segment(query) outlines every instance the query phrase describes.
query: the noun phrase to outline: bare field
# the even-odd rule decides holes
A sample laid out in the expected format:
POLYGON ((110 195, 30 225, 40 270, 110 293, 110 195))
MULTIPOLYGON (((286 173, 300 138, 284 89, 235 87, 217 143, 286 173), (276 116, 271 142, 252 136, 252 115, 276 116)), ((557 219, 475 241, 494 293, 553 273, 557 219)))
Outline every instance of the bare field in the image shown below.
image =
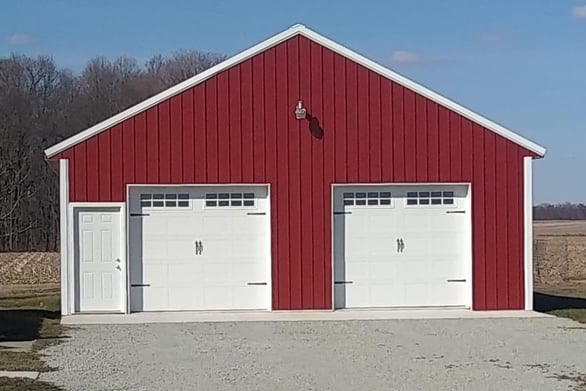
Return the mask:
POLYGON ((0 253, 0 285, 27 285, 50 284, 58 284, 60 279, 59 254, 46 252, 24 252, 22 253, 0 253))
POLYGON ((586 236, 586 220, 539 220, 534 222, 534 234, 536 237, 549 236, 586 236))

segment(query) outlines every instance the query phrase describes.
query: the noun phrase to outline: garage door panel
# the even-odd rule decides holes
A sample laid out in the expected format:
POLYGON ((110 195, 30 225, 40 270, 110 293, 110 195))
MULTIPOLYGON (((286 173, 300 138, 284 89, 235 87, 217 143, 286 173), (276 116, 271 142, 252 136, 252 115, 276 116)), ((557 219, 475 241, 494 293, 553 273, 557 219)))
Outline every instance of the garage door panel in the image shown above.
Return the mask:
POLYGON ((401 253, 397 254, 398 257, 411 258, 416 258, 418 257, 427 258, 436 251, 437 247, 443 247, 441 240, 431 235, 421 235, 421 232, 416 234, 406 234, 402 236, 404 244, 404 249, 401 253))
POLYGON ((142 282, 138 278, 132 279, 137 283, 143 282, 151 285, 156 284, 160 281, 167 282, 168 280, 168 267, 166 263, 150 263, 143 266, 142 269, 142 282))
POLYGON ((450 283, 446 282, 445 284, 434 286, 433 296, 431 299, 431 305, 437 306, 442 305, 456 306, 461 304, 457 301, 453 299, 458 296, 458 293, 462 287, 461 284, 463 284, 458 282, 450 283))
POLYGON ((232 218, 223 214, 217 214, 221 212, 212 211, 206 213, 209 214, 203 217, 202 226, 202 232, 205 232, 206 235, 224 235, 232 233, 233 227, 232 218))
POLYGON ((267 308, 271 298, 267 289, 256 290, 257 294, 246 294, 247 282, 268 282, 267 250, 268 246, 268 215, 248 215, 249 212, 262 213, 266 210, 267 187, 233 186, 215 187, 151 187, 131 188, 129 211, 141 217, 130 219, 131 251, 131 281, 135 284, 146 284, 140 290, 139 300, 130 299, 132 311, 151 310, 175 310, 267 308), (139 202, 142 193, 173 200, 183 199, 182 208, 174 201, 153 207, 154 203, 139 202), (254 206, 245 208, 243 202, 231 202, 238 196, 254 201, 254 206), (219 199, 230 199, 230 204, 220 204, 219 199), (238 298, 235 291, 244 289, 238 298))
POLYGON ((233 267, 232 263, 227 261, 223 263, 219 262, 207 263, 203 266, 204 271, 203 273, 204 277, 203 281, 210 284, 217 285, 224 285, 229 286, 234 279, 233 267))
POLYGON ((265 278, 258 281, 259 276, 265 275, 267 266, 263 263, 262 263, 257 259, 250 259, 247 263, 243 263, 234 265, 234 277, 235 281, 250 282, 267 282, 265 278))
POLYGON ((396 262, 396 268, 397 280, 410 281, 416 280, 414 281, 422 280, 427 281, 435 279, 435 276, 430 276, 430 263, 428 259, 424 258, 406 258, 400 262, 396 262))
POLYGON ((180 283, 190 283, 200 281, 203 271, 202 265, 196 263, 190 262, 188 263, 174 263, 168 264, 167 268, 168 274, 167 283, 171 284, 180 283))
MULTIPOLYGON (((370 216, 366 215, 353 214, 346 216, 347 224, 345 228, 347 233, 351 235, 356 233, 364 235, 365 234, 364 227, 369 227, 370 216)), ((365 232, 368 233, 368 231, 365 232)))
POLYGON ((368 270, 368 277, 373 281, 390 281, 396 276, 397 272, 397 263, 390 260, 374 260, 366 264, 367 267, 363 268, 368 270))
POLYGON ((145 237, 150 237, 154 238, 166 235, 168 234, 168 225, 166 219, 156 215, 147 217, 152 217, 151 221, 147 224, 140 224, 140 221, 138 222, 142 232, 145 237))
POLYGON ((241 287, 234 287, 234 308, 255 309, 260 309, 260 307, 248 308, 246 306, 250 307, 250 303, 258 302, 265 296, 268 289, 266 286, 245 286, 241 287))
POLYGON ((371 274, 370 271, 370 264, 367 262, 349 262, 346 269, 346 278, 339 278, 339 280, 348 280, 348 276, 352 276, 352 279, 358 281, 364 280, 368 280, 371 274))
POLYGON ((256 234, 266 234, 266 224, 258 224, 258 227, 255 231, 255 235, 251 235, 249 228, 251 224, 255 224, 255 225, 259 222, 263 222, 268 217, 265 215, 244 215, 244 213, 263 213, 256 210, 251 210, 248 212, 243 212, 243 215, 233 217, 231 222, 234 230, 234 232, 246 234, 249 236, 256 236, 256 234))
POLYGON ((368 241, 369 251, 369 255, 373 257, 383 256, 387 256, 392 253, 396 251, 397 246, 395 237, 381 236, 376 237, 372 238, 368 241))
POLYGON ((370 301, 374 307, 396 306, 400 306, 404 299, 404 291, 402 286, 397 284, 391 284, 379 285, 375 284, 371 286, 370 293, 370 301))
POLYGON ((144 247, 143 251, 146 256, 142 257, 147 264, 150 259, 163 259, 168 255, 167 248, 167 240, 161 239, 161 235, 155 236, 151 235, 147 236, 145 235, 144 240, 144 247))
POLYGON ((201 289, 193 288, 192 286, 180 287, 176 286, 168 289, 169 303, 170 309, 175 310, 187 310, 203 306, 203 302, 201 289))
POLYGON ((431 216, 427 215, 418 214, 417 211, 413 210, 403 216, 403 223, 400 230, 402 232, 407 232, 412 230, 416 230, 416 232, 431 232, 431 224, 432 220, 431 216))
POLYGON ((204 307, 206 309, 230 309, 234 308, 234 297, 233 288, 219 285, 217 286, 209 285, 204 287, 204 292, 203 294, 205 302, 204 307))
POLYGON ((237 238, 232 240, 231 253, 233 255, 245 256, 248 254, 261 254, 265 248, 265 243, 263 239, 256 237, 250 237, 246 238, 237 238))
POLYGON ((452 209, 444 212, 447 215, 441 214, 437 214, 432 216, 430 223, 430 229, 435 232, 452 233, 462 233, 466 231, 466 221, 468 217, 464 214, 454 213, 447 213, 448 211, 453 212, 452 209))
POLYGON ((439 278, 444 280, 449 279, 461 279, 466 277, 463 272, 460 263, 455 259, 450 259, 443 261, 436 261, 432 263, 432 273, 439 278))
POLYGON ((345 289, 345 301, 346 307, 362 307, 369 306, 370 292, 370 286, 366 285, 362 285, 356 283, 352 284, 347 284, 338 289, 345 289))
POLYGON ((381 213, 380 215, 372 216, 369 217, 369 232, 374 234, 379 233, 387 234, 397 232, 397 231, 401 225, 401 221, 394 215, 387 212, 389 211, 382 210, 383 214, 380 209, 375 209, 377 213, 381 213))
MULTIPOLYGON (((142 297, 139 302, 144 308, 144 310, 164 310, 169 307, 168 294, 168 287, 164 286, 163 287, 154 285, 140 289, 142 293, 142 297)), ((135 293, 134 289, 131 293, 135 293)), ((140 292, 136 293, 140 295, 140 292)))

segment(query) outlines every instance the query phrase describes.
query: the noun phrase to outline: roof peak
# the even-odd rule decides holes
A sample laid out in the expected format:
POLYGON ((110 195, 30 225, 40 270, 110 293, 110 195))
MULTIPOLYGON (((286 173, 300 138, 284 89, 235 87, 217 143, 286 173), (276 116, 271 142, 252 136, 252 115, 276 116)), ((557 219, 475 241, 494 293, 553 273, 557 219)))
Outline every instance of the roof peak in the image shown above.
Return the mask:
POLYGON ((301 23, 296 23, 289 28, 292 30, 300 30, 307 29, 307 26, 301 23))

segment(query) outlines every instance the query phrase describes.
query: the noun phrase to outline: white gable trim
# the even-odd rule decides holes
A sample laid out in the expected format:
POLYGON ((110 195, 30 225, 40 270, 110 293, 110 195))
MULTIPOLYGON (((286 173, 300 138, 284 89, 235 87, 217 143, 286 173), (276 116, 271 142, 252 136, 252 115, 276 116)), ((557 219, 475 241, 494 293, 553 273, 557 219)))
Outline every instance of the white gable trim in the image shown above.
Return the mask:
POLYGON ((341 45, 301 25, 296 25, 242 52, 207 70, 141 102, 136 105, 97 124, 45 150, 45 154, 49 158, 108 129, 117 124, 146 110, 151 107, 184 91, 210 78, 219 73, 244 61, 296 35, 300 34, 377 73, 459 114, 505 138, 543 157, 547 149, 500 125, 424 87, 341 45))

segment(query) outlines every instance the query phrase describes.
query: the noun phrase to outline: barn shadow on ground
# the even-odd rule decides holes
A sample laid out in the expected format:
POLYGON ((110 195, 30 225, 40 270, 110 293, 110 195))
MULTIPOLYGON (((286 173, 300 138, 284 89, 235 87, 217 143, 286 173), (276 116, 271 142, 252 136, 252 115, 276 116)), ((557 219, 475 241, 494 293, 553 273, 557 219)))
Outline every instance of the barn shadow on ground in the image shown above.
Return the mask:
POLYGON ((46 329, 45 331, 46 324, 45 320, 49 319, 54 321, 54 323, 58 323, 60 316, 59 311, 53 311, 30 309, 7 309, 5 310, 0 310, 0 342, 13 341, 32 341, 45 338, 46 329))
POLYGON ((558 295, 544 294, 545 293, 534 292, 534 310, 541 312, 547 312, 555 310, 580 309, 586 309, 586 299, 582 298, 571 297, 558 295))

